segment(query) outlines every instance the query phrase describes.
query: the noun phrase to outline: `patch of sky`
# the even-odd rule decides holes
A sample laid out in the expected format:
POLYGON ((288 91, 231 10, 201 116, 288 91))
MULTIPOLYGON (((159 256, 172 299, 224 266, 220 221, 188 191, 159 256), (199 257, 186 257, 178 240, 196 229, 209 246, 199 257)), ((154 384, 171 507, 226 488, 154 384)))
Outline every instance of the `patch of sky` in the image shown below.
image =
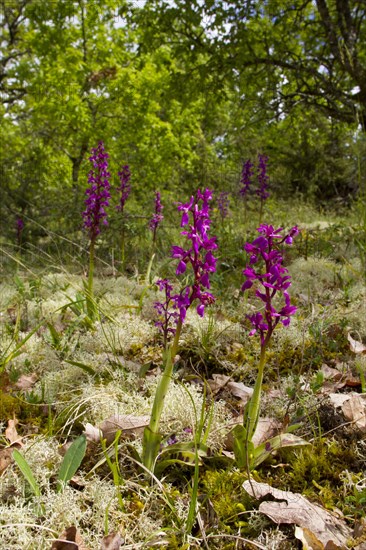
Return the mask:
POLYGON ((350 92, 351 95, 355 95, 359 93, 360 92, 360 88, 357 84, 357 86, 353 87, 350 92))

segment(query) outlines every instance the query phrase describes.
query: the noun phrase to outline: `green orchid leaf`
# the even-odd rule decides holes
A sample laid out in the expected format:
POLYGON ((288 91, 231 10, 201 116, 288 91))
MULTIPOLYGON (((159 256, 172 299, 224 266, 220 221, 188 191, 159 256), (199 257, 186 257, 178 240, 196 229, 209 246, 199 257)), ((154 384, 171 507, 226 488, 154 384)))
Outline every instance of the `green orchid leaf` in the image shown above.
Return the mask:
POLYGON ((33 493, 38 498, 41 494, 40 488, 34 477, 30 467, 28 463, 22 454, 18 450, 14 450, 12 455, 16 463, 23 475, 26 480, 30 486, 33 493))
POLYGON ((62 462, 60 466, 58 477, 58 486, 57 491, 60 492, 62 491, 64 485, 71 479, 78 469, 85 455, 87 444, 86 436, 81 434, 71 445, 67 451, 62 462))
POLYGON ((290 447, 297 447, 301 446, 310 445, 308 442, 296 435, 289 433, 285 433, 276 436, 266 441, 254 449, 253 457, 251 461, 251 469, 255 468, 269 457, 273 451, 275 451, 281 448, 290 447))

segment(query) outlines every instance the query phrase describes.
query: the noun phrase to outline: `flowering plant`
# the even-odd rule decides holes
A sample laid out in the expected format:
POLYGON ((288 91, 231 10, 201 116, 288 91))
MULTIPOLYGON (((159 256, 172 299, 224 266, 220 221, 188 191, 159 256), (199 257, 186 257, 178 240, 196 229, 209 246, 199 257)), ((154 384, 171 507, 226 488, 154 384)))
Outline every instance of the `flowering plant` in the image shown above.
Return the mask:
MULTIPOLYGON (((255 194, 260 198, 260 206, 259 223, 261 223, 264 202, 268 199, 269 195, 268 189, 269 183, 269 178, 267 174, 267 170, 268 156, 260 154, 258 154, 258 160, 256 169, 257 171, 257 180, 258 186, 255 190, 255 194)), ((253 171, 254 165, 249 158, 248 160, 243 163, 240 182, 241 186, 238 193, 247 201, 248 196, 252 190, 253 177, 254 173, 253 171)))
POLYGON ((100 232, 101 228, 101 224, 107 225, 107 214, 105 208, 109 205, 110 193, 110 185, 109 181, 110 175, 108 171, 108 161, 109 155, 105 152, 103 142, 100 141, 97 147, 92 149, 92 154, 89 159, 93 166, 88 175, 88 182, 90 185, 86 192, 86 197, 85 202, 86 208, 82 215, 84 219, 84 228, 88 231, 90 240, 89 253, 89 267, 87 291, 87 306, 89 317, 93 317, 94 310, 93 301, 93 285, 94 267, 95 245, 96 239, 100 232))
POLYGON ((149 228, 153 233, 153 239, 152 254, 149 262, 145 279, 148 282, 150 282, 150 275, 152 266, 155 256, 157 229, 164 217, 162 214, 163 206, 161 202, 161 197, 160 193, 156 191, 155 194, 155 204, 154 213, 152 217, 149 222, 149 228))
POLYGON ((243 163, 240 182, 242 186, 239 191, 239 192, 242 197, 246 197, 248 195, 250 188, 252 184, 253 170, 253 164, 249 159, 243 163))
POLYGON ((242 286, 243 291, 248 290, 255 284, 257 288, 255 294, 264 304, 264 316, 260 310, 253 315, 248 317, 252 325, 251 336, 259 331, 262 347, 267 345, 277 324, 281 322, 284 326, 288 326, 290 322, 290 316, 294 314, 297 308, 291 305, 288 290, 291 284, 287 269, 283 265, 283 257, 278 248, 284 243, 291 245, 294 237, 300 232, 294 226, 286 236, 281 235, 282 228, 274 230, 273 226, 263 224, 258 229, 260 236, 251 243, 246 243, 244 249, 250 256, 249 264, 243 271, 246 280, 242 286), (282 295, 286 304, 279 310, 273 306, 275 296, 282 295), (262 261, 265 266, 264 273, 261 273, 253 267, 262 261))
POLYGON ((166 348, 169 335, 174 335, 176 331, 175 327, 171 325, 177 325, 179 318, 179 314, 177 311, 177 306, 178 294, 172 294, 173 286, 168 279, 161 279, 155 282, 160 291, 164 291, 165 297, 164 302, 155 301, 154 307, 159 317, 155 324, 163 333, 163 338, 164 348, 166 348))
POLYGON ((120 191, 120 198, 119 203, 115 208, 123 214, 125 204, 128 198, 131 191, 131 187, 130 183, 131 173, 128 165, 124 165, 118 173, 120 181, 120 186, 116 189, 120 191))
POLYGON ((105 209, 109 204, 110 194, 110 187, 109 178, 111 177, 108 171, 108 161, 109 155, 104 150, 104 145, 101 140, 96 148, 92 148, 92 155, 89 159, 93 166, 88 175, 88 182, 90 186, 86 191, 86 197, 85 202, 86 208, 82 215, 84 219, 84 227, 89 233, 90 241, 95 242, 96 238, 100 232, 100 224, 108 225, 107 216, 105 209))
POLYGON ((21 217, 17 217, 16 222, 16 223, 17 243, 20 248, 22 241, 22 236, 24 228, 24 224, 25 225, 23 220, 21 217))
POLYGON ((143 445, 143 463, 148 470, 153 471, 161 440, 161 436, 158 431, 165 398, 173 372, 174 361, 177 351, 181 330, 186 317, 187 310, 194 302, 198 302, 197 313, 203 318, 205 307, 215 301, 214 297, 208 290, 210 286, 209 274, 216 271, 216 259, 213 255, 212 251, 217 248, 216 237, 208 237, 211 222, 209 212, 209 202, 212 198, 212 192, 208 189, 202 192, 198 190, 196 196, 191 196, 189 203, 178 203, 178 210, 182 213, 181 227, 186 228, 181 233, 190 242, 186 248, 179 246, 173 246, 171 256, 179 261, 176 271, 178 276, 186 273, 187 267, 191 266, 193 273, 193 282, 182 289, 180 293, 172 294, 173 287, 168 279, 161 280, 157 283, 160 289, 165 291, 165 303, 155 302, 155 308, 161 317, 158 323, 164 334, 165 344, 169 333, 174 334, 174 339, 165 356, 164 371, 157 387, 149 424, 144 430, 143 445), (171 327, 172 321, 176 327, 171 327))
POLYGON ((228 218, 229 212, 229 207, 230 203, 229 196, 229 192, 227 191, 222 191, 219 196, 217 203, 218 208, 220 213, 222 224, 227 216, 228 218))
POLYGON ((260 200, 260 204, 259 223, 261 223, 264 203, 268 199, 269 195, 268 188, 269 182, 269 178, 267 174, 267 169, 268 157, 264 155, 258 154, 258 170, 257 174, 258 182, 258 187, 256 193, 260 200))
POLYGON ((285 244, 289 245, 293 244, 293 238, 300 232, 296 226, 284 235, 282 228, 276 229, 270 225, 262 224, 257 230, 260 235, 251 243, 246 243, 244 249, 250 256, 249 263, 242 272, 246 279, 242 287, 243 292, 255 287, 255 294, 262 304, 262 308, 255 313, 247 316, 251 326, 250 335, 259 334, 261 350, 257 376, 252 396, 249 401, 245 412, 243 426, 237 426, 234 430, 234 450, 239 467, 246 466, 250 469, 258 465, 275 448, 282 445, 294 446, 306 444, 302 439, 286 434, 287 440, 282 436, 277 436, 255 449, 252 442, 259 417, 261 393, 266 356, 266 351, 276 326, 280 323, 285 327, 289 325, 291 316, 296 313, 297 308, 291 304, 288 290, 291 284, 291 279, 287 270, 283 265, 283 256, 280 249, 285 244), (277 306, 278 301, 282 302, 282 307, 277 306), (264 269, 259 269, 262 264, 264 269))
POLYGON ((153 233, 153 242, 155 243, 156 239, 156 235, 157 229, 164 217, 162 214, 163 206, 161 202, 161 197, 160 193, 156 191, 155 194, 155 211, 149 223, 149 227, 150 229, 153 233))
POLYGON ((260 154, 258 156, 258 188, 256 191, 257 196, 263 201, 267 200, 269 196, 268 187, 269 182, 269 178, 267 174, 267 170, 268 156, 260 154))

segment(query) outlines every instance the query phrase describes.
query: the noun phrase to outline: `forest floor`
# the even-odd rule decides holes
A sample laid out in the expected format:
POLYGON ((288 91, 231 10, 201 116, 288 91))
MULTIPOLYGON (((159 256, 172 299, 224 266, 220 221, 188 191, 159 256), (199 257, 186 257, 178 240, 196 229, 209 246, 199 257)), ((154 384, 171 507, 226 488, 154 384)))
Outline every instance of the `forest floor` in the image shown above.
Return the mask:
MULTIPOLYGON (((365 283, 366 241, 364 228, 342 216, 329 218, 313 213, 300 224, 301 235, 285 261, 292 278, 291 299, 298 309, 289 326, 277 330, 268 353, 259 423, 255 437, 256 445, 277 434, 294 434, 304 442, 302 446, 278 448, 250 474, 236 466, 231 431, 243 421, 243 412, 254 385, 260 348, 257 336, 250 336, 244 317, 255 308, 254 300, 240 291, 246 260, 243 252, 222 264, 212 284, 218 300, 201 319, 193 307, 183 328, 173 378, 164 406, 161 428, 163 439, 158 462, 166 455, 172 462, 154 478, 139 466, 143 429, 148 423, 162 361, 162 341, 155 323, 154 302, 162 297, 154 284, 145 284, 143 275, 126 276, 97 266, 95 285, 98 316, 91 322, 85 308, 83 274, 62 267, 36 266, 27 262, 27 255, 3 255, 0 311, 0 548, 16 550, 50 549, 187 548, 229 549, 366 548, 366 287, 365 283), (194 524, 187 528, 195 470, 198 477, 194 524), (182 443, 180 451, 170 454, 169 446, 182 443), (197 432, 204 443, 204 452, 197 448, 197 432)), ((152 274, 157 280, 160 265, 157 261, 152 274)))

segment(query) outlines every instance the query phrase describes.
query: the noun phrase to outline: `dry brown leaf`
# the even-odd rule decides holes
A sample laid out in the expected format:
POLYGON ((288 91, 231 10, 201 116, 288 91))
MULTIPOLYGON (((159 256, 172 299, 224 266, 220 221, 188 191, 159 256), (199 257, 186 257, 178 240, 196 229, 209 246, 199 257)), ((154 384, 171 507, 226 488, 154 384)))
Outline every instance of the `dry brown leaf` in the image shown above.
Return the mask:
POLYGON ((361 380, 359 376, 353 376, 352 373, 350 373, 345 377, 344 384, 342 385, 349 387, 356 387, 361 386, 361 380))
POLYGON ((0 452, 0 476, 6 469, 13 461, 12 455, 14 448, 13 448, 7 447, 9 448, 1 449, 0 452))
POLYGON ((332 393, 328 395, 335 409, 341 407, 346 421, 353 423, 355 427, 363 433, 366 433, 366 394, 359 394, 355 392, 344 394, 332 393))
POLYGON ((149 415, 136 416, 128 415, 114 415, 101 423, 99 427, 102 433, 102 437, 106 440, 107 444, 112 443, 118 430, 121 430, 123 435, 135 435, 142 434, 143 430, 149 423, 150 419, 149 415))
POLYGON ((38 378, 36 374, 34 373, 30 375, 21 375, 17 382, 16 382, 14 386, 18 389, 24 391, 28 390, 33 387, 36 382, 38 378))
POLYGON ((281 422, 275 419, 267 417, 260 417, 254 434, 252 440, 255 447, 278 434, 280 431, 282 426, 281 422))
POLYGON ((345 401, 347 401, 353 393, 344 394, 334 393, 330 393, 328 397, 335 408, 342 407, 345 401))
POLYGON ((16 427, 17 423, 18 425, 18 421, 14 416, 14 419, 12 419, 8 420, 8 426, 5 431, 5 436, 9 441, 12 445, 16 443, 21 445, 21 441, 22 439, 17 432, 16 427))
POLYGON ((91 442, 96 443, 100 442, 101 437, 103 437, 100 429, 96 427, 89 423, 86 423, 85 426, 84 433, 86 437, 87 441, 91 442))
POLYGON ((85 545, 76 527, 75 526, 71 526, 64 531, 56 541, 55 539, 52 543, 51 550, 89 550, 85 545))
MULTIPOLYGON (((253 442, 256 447, 268 439, 278 434, 282 424, 278 421, 272 418, 266 417, 260 417, 253 437, 253 442)), ((225 451, 232 451, 233 447, 234 439, 233 440, 232 430, 226 435, 225 446, 225 451)), ((239 415, 235 420, 235 425, 233 425, 233 430, 236 425, 243 424, 243 415, 239 415)))
POLYGON ((227 387, 230 392, 236 397, 240 398, 244 405, 248 402, 251 397, 253 393, 253 388, 248 387, 246 386, 241 382, 236 382, 231 380, 227 383, 227 387))
POLYGON ((366 409, 365 402, 358 393, 357 395, 353 395, 343 403, 342 407, 342 411, 345 417, 345 419, 353 423, 354 423, 355 427, 363 433, 366 433, 366 409))
POLYGON ((362 344, 362 343, 357 341, 352 338, 350 334, 348 334, 347 338, 350 344, 350 350, 356 354, 366 354, 366 345, 362 344))
POLYGON ((276 489, 265 483, 259 483, 252 480, 248 480, 243 483, 244 489, 252 496, 258 499, 262 499, 268 495, 272 498, 278 499, 278 501, 263 501, 259 506, 259 511, 265 514, 273 521, 278 524, 284 523, 297 525, 303 530, 299 534, 306 540, 309 550, 335 550, 347 548, 347 542, 351 536, 351 531, 344 521, 335 516, 320 506, 314 504, 300 494, 276 489))
POLYGON ((326 364, 323 364, 321 367, 320 371, 321 371, 323 375, 325 380, 339 381, 342 377, 342 373, 338 370, 334 368, 330 367, 326 364))
POLYGON ((231 379, 230 377, 222 374, 213 374, 211 379, 207 381, 213 394, 215 395, 226 386, 226 385, 231 379))
POLYGON ((112 533, 108 535, 103 537, 101 544, 101 550, 119 550, 122 544, 124 544, 124 540, 119 533, 112 533))
POLYGON ((217 395, 222 389, 226 388, 236 397, 242 400, 244 405, 247 403, 253 393, 253 389, 244 385, 242 382, 236 382, 231 379, 231 377, 221 374, 213 374, 212 379, 208 380, 208 383, 213 394, 213 395, 217 395))
POLYGON ((295 538, 301 541, 303 550, 323 550, 324 547, 322 543, 318 541, 315 535, 308 530, 297 526, 295 528, 295 538))

